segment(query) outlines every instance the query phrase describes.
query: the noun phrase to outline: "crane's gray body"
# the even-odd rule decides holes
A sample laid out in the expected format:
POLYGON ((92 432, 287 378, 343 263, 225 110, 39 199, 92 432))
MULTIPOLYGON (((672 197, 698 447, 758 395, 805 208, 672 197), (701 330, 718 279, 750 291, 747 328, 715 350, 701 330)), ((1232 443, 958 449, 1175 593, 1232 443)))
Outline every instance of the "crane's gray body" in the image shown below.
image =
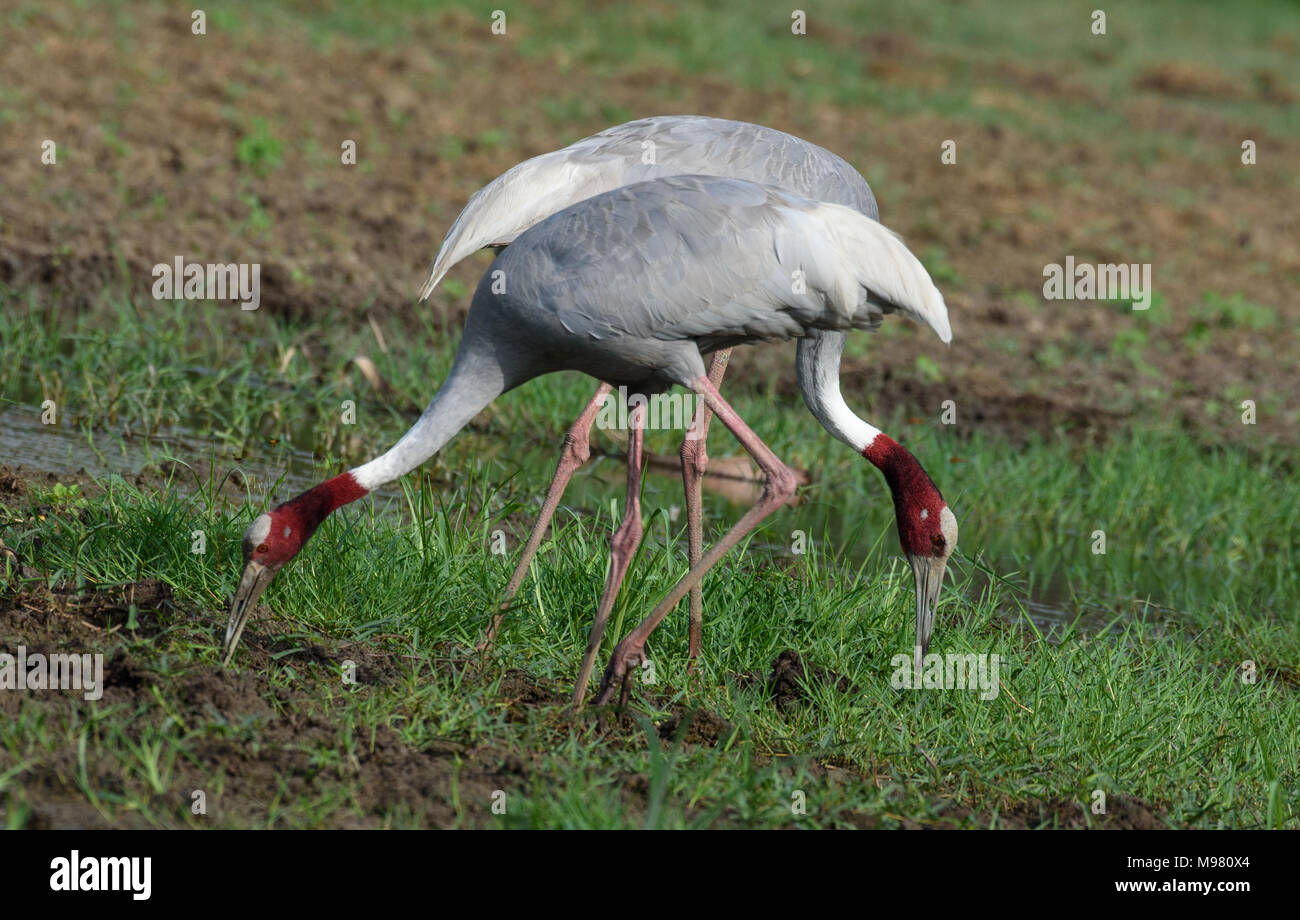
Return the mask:
POLYGON ((452 225, 420 292, 425 299, 453 264, 483 247, 508 244, 540 221, 576 203, 626 185, 672 175, 700 175, 736 178, 775 186, 812 199, 846 205, 878 221, 878 207, 868 183, 849 163, 826 149, 786 133, 755 124, 701 116, 654 116, 613 127, 562 149, 524 161, 501 175, 474 195, 452 225))
POLYGON ((496 258, 475 292, 460 351, 509 370, 506 387, 554 370, 578 370, 608 382, 653 392, 675 383, 688 386, 704 372, 702 353, 739 344, 804 336, 816 330, 876 328, 885 312, 901 309, 948 338, 946 311, 928 276, 895 235, 853 209, 797 196, 777 188, 736 179, 701 176, 676 176, 625 186, 570 206, 523 233, 496 258))
POLYGON ((659 116, 622 124, 565 148, 518 164, 476 193, 452 225, 420 294, 425 298, 454 263, 485 246, 508 244, 477 288, 460 349, 448 378, 413 428, 388 453, 353 471, 362 486, 373 489, 422 463, 496 396, 543 373, 571 369, 648 394, 678 383, 689 386, 703 370, 702 355, 725 344, 801 335, 801 353, 825 385, 804 391, 811 409, 840 436, 869 428, 854 417, 838 393, 838 366, 847 327, 873 327, 892 303, 933 328, 946 343, 950 338, 946 309, 924 270, 891 233, 879 225, 877 203, 866 181, 843 158, 804 140, 763 126, 700 116, 659 116), (813 295, 785 304, 793 278, 775 279, 803 257, 810 259, 813 295), (774 191, 699 185, 722 175, 807 196, 775 204, 774 191), (649 184, 696 170, 690 203, 675 207, 676 186, 646 191, 649 184), (566 214, 570 210, 630 183, 639 191, 566 214), (837 208, 864 218, 848 228, 842 214, 828 221, 799 218, 837 208), (504 272, 505 294, 492 294, 497 270, 504 272), (871 293, 882 286, 891 288, 894 300, 871 293), (528 246, 516 247, 533 227, 538 231, 528 246), (723 273, 741 288, 730 292, 721 281, 723 273), (551 216, 562 220, 545 230, 538 225, 551 216), (833 309, 824 317, 828 291, 833 309))
POLYGON ((894 233, 853 207, 808 199, 741 179, 679 175, 615 189, 563 209, 520 235, 495 260, 476 289, 452 370, 414 426, 385 454, 351 471, 358 485, 372 491, 421 464, 502 393, 546 373, 572 369, 646 395, 676 383, 694 390, 705 373, 702 354, 721 347, 764 339, 800 338, 800 386, 811 410, 833 434, 861 450, 875 431, 845 405, 839 391, 839 363, 847 329, 874 329, 885 312, 899 311, 929 327, 946 343, 953 339, 944 300, 919 261, 894 233))

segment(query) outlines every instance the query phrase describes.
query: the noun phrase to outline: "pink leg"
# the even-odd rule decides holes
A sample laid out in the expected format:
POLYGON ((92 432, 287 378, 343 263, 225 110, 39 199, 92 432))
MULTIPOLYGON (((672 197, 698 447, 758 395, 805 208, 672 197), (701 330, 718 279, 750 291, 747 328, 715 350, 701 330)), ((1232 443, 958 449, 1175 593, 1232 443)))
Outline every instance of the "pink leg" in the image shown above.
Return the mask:
POLYGON ((611 388, 609 384, 602 383, 589 403, 565 435, 557 468, 543 505, 498 609, 483 639, 475 646, 480 652, 490 649, 503 620, 526 575, 572 475, 586 462, 590 455, 589 439, 591 429, 599 410, 611 388))
POLYGON ((604 589, 589 636, 589 640, 573 695, 573 703, 577 708, 582 705, 605 628, 630 562, 641 540, 642 530, 640 503, 643 429, 646 410, 645 405, 637 405, 629 412, 627 491, 622 522, 611 538, 611 554, 609 571, 604 589))
MULTIPOLYGON (((712 413, 707 404, 702 401, 698 408, 690 430, 683 441, 680 451, 687 512, 689 569, 693 569, 700 561, 703 549, 702 481, 708 465, 706 446, 707 435, 712 413)), ((694 672, 702 638, 702 586, 698 583, 690 587, 689 608, 689 652, 688 673, 694 672)), ((709 372, 709 379, 714 388, 718 388, 725 373, 731 349, 725 349, 714 353, 709 372)))
POLYGON ((632 672, 644 659, 644 644, 660 622, 719 559, 792 495, 797 487, 794 473, 765 445, 733 410, 705 375, 695 381, 693 388, 751 455, 767 478, 759 499, 734 527, 713 545, 642 622, 617 645, 606 671, 596 703, 607 703, 617 686, 621 684, 620 705, 626 704, 632 672))

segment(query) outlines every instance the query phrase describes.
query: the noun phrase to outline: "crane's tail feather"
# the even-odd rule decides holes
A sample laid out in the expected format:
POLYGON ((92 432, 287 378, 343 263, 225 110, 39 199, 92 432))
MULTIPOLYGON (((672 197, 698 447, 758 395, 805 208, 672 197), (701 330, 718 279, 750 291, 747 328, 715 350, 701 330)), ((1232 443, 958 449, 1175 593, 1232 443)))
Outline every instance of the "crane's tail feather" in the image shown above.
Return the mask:
POLYGON ((871 316, 860 315, 864 302, 886 312, 899 311, 932 329, 943 342, 950 343, 952 335, 947 309, 941 294, 919 259, 911 252, 897 233, 852 209, 831 203, 819 202, 791 220, 796 227, 806 219, 815 225, 796 235, 795 239, 831 241, 829 246, 806 247, 800 258, 807 267, 808 281, 827 293, 829 301, 854 325, 871 321, 871 316))

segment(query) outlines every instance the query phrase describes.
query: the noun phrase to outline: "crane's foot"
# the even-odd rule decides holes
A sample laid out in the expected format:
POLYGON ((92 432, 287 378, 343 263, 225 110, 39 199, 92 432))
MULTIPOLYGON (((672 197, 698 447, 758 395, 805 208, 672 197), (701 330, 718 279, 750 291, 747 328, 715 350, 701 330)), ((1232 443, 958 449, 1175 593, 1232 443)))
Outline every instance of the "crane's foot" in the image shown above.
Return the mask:
POLYGON ((633 676, 644 660, 644 641, 636 642, 629 637, 622 640, 616 647, 604 674, 599 692, 594 703, 598 705, 608 704, 616 687, 620 687, 619 706, 625 707, 629 698, 633 676))

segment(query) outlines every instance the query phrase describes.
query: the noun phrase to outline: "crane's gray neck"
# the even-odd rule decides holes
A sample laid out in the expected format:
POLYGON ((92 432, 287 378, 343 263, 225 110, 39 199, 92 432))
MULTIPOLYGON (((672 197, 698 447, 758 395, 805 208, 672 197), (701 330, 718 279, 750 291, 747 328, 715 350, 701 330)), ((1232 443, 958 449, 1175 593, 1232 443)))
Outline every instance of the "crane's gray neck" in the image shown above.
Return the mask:
POLYGON ((370 491, 405 474, 423 463, 439 450, 480 412, 509 387, 497 362, 480 354, 469 352, 462 346, 450 373, 419 419, 403 437, 386 453, 350 472, 360 487, 370 491))
POLYGON ((856 415, 848 406, 842 397, 840 387, 840 370, 841 358, 847 337, 845 332, 818 330, 798 341, 796 366, 798 383, 808 408, 828 432, 860 453, 866 451, 881 434, 879 430, 856 415))

